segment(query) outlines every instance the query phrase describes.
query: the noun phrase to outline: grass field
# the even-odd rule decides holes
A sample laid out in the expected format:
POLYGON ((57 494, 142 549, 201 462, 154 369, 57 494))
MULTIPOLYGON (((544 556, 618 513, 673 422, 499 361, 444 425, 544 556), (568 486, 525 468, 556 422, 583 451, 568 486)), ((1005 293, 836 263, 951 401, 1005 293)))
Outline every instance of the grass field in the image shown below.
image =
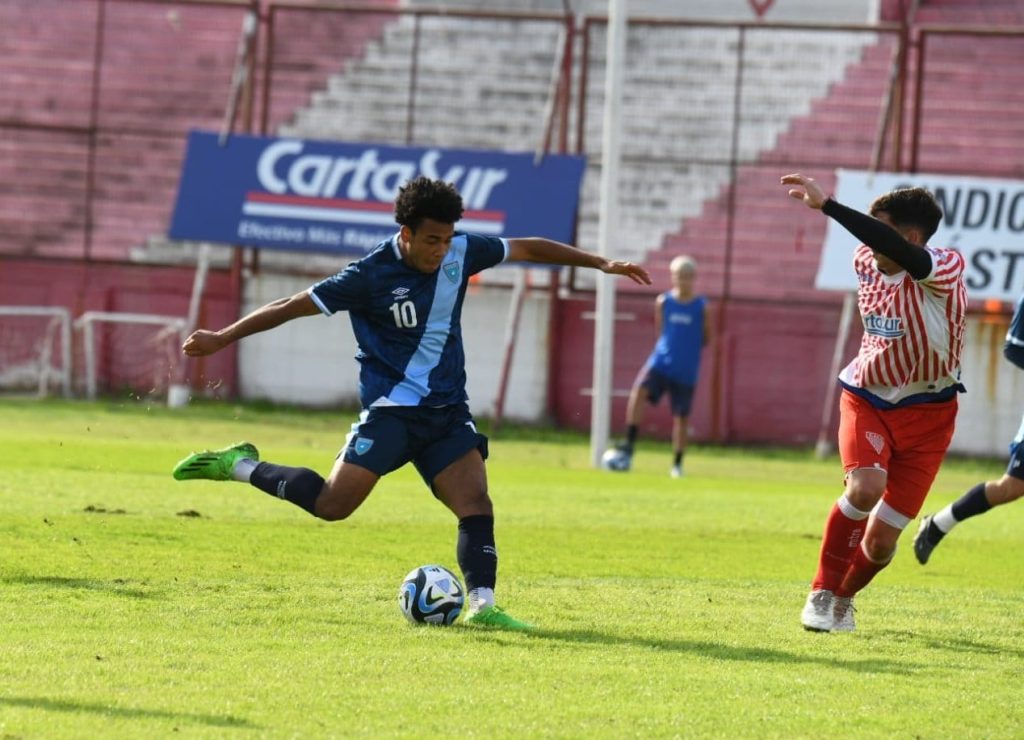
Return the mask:
MULTIPOLYGON (((816 462, 807 453, 695 449, 684 480, 669 480, 667 446, 647 445, 629 475, 592 472, 582 437, 514 429, 492 440, 489 477, 497 512, 500 601, 514 614, 541 626, 535 635, 409 626, 398 611, 395 593, 404 574, 419 563, 439 562, 454 569, 455 520, 426 491, 410 467, 388 477, 351 520, 329 525, 241 483, 173 482, 168 471, 188 450, 250 438, 269 460, 327 471, 351 421, 350 414, 304 413, 212 404, 173 411, 139 404, 0 401, 0 538, 3 622, 0 626, 0 737, 339 737, 343 736, 600 737, 718 736, 723 737, 1011 737, 1024 735, 1021 677, 1024 672, 1024 505, 1004 507, 958 528, 923 569, 913 560, 908 531, 895 562, 859 597, 856 634, 804 633, 797 620, 814 566, 823 516, 841 490, 838 461, 816 462)), ((925 509, 933 511, 979 480, 1001 474, 1001 462, 948 462, 925 509)))

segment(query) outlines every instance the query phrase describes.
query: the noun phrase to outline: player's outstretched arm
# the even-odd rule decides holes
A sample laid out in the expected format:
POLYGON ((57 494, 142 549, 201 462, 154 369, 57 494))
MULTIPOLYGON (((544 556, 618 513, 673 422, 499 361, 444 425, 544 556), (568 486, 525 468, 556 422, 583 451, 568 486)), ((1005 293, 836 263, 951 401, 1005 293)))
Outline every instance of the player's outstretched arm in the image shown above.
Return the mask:
POLYGON ((869 215, 843 205, 826 195, 814 180, 798 173, 781 177, 782 184, 795 185, 787 192, 790 196, 802 201, 809 207, 822 211, 841 225, 863 243, 879 253, 893 260, 916 280, 922 280, 931 274, 932 264, 930 255, 918 245, 911 242, 892 227, 869 215))
POLYGON ((781 176, 781 183, 794 186, 787 191, 790 196, 801 201, 810 208, 820 210, 823 206, 828 197, 814 180, 798 173, 781 176))
POLYGON ((296 318, 318 314, 319 310, 307 292, 304 291, 293 296, 279 299, 265 305, 219 331, 213 331, 200 329, 192 333, 184 342, 182 350, 185 355, 194 357, 210 355, 246 336, 268 330, 296 318))
POLYGON ((509 253, 508 261, 521 261, 598 269, 605 273, 626 276, 638 284, 651 285, 651 280, 645 269, 631 262, 616 260, 608 260, 600 256, 560 242, 538 237, 508 239, 509 253))

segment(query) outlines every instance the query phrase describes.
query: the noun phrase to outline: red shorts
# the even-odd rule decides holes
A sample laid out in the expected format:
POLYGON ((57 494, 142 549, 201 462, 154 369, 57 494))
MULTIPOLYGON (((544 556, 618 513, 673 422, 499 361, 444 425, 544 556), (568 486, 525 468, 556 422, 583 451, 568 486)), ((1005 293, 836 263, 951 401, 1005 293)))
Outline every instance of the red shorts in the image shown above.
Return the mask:
POLYGON ((862 398, 844 389, 841 395, 838 445, 845 473, 860 468, 873 468, 887 471, 887 478, 883 501, 907 518, 914 519, 920 511, 952 438, 958 406, 957 399, 935 403, 923 403, 895 409, 878 409, 862 398))

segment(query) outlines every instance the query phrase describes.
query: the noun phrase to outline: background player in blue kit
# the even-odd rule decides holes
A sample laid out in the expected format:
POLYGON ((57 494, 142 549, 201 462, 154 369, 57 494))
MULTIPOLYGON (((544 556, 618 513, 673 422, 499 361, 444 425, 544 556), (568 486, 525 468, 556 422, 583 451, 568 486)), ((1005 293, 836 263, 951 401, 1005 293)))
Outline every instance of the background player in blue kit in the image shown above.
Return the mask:
POLYGON ((399 232, 344 270, 295 295, 273 301, 220 331, 198 330, 186 339, 182 349, 187 356, 207 356, 246 336, 273 328, 298 317, 348 311, 359 349, 361 412, 327 480, 313 470, 260 462, 257 449, 248 441, 220 450, 190 454, 173 469, 175 479, 243 480, 271 495, 288 500, 316 517, 332 521, 345 519, 359 507, 381 477, 411 461, 433 492, 458 518, 457 558, 468 589, 467 624, 529 630, 530 625, 513 618, 495 604, 494 591, 497 567, 493 511, 486 479, 487 438, 477 432, 468 407, 460 319, 469 276, 506 260, 593 268, 650 285, 648 274, 634 263, 610 260, 545 238, 499 239, 454 231, 463 211, 462 197, 450 183, 419 177, 401 188, 394 209, 399 232))
MULTIPOLYGON (((1000 479, 985 481, 977 484, 952 503, 935 514, 923 517, 918 531, 913 541, 915 557, 922 566, 927 563, 934 549, 955 526, 966 519, 985 513, 994 507, 1009 503, 1024 496, 1024 417, 1009 447, 1010 457, 1005 473, 1000 479)), ((1020 297, 1016 306, 1004 344, 1003 350, 1005 358, 1024 371, 1024 296, 1020 297)))
POLYGON ((673 462, 670 473, 675 479, 683 476, 682 464, 688 437, 687 425, 700 364, 702 348, 712 340, 712 327, 705 297, 694 294, 696 266, 692 258, 678 255, 670 264, 672 290, 658 295, 656 300, 655 323, 658 339, 654 349, 633 385, 627 408, 627 437, 619 449, 626 455, 626 462, 622 469, 628 470, 642 419, 645 403, 656 404, 664 393, 668 392, 673 420, 672 426, 673 462))

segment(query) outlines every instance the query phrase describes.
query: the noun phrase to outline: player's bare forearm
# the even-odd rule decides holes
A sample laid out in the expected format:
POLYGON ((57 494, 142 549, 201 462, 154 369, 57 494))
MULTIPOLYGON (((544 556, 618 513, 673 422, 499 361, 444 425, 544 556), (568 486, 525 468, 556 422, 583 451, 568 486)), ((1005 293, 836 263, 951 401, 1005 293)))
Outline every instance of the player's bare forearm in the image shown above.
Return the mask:
POLYGON ((183 353, 189 356, 206 356, 216 352, 246 336, 271 329, 295 318, 315 314, 319 312, 309 295, 303 292, 290 297, 282 298, 271 302, 254 311, 230 325, 218 331, 213 331, 200 329, 192 333, 185 341, 182 347, 183 353))
POLYGON ((596 269, 606 273, 626 276, 638 284, 651 285, 651 280, 647 272, 640 266, 628 261, 611 260, 575 247, 545 238, 532 237, 509 239, 509 261, 521 261, 596 269))

